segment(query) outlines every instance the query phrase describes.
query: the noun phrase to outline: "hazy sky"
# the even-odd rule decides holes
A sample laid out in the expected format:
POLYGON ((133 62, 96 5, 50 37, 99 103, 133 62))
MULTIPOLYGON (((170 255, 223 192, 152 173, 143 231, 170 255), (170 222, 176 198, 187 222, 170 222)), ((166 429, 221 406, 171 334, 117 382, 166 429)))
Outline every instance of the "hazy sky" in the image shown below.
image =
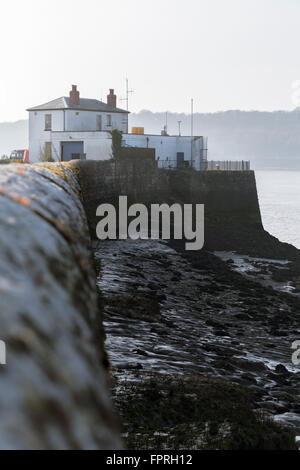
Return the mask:
POLYGON ((82 97, 105 98, 109 87, 115 88, 119 97, 125 96, 125 78, 127 74, 135 91, 131 98, 130 109, 134 112, 141 110, 189 112, 191 96, 195 101, 195 111, 208 112, 231 109, 258 110, 293 109, 300 101, 300 93, 293 95, 292 85, 300 87, 296 82, 300 79, 300 0, 116 0, 112 1, 92 0, 10 0, 1 2, 0 28, 1 60, 0 89, 0 121, 12 121, 26 117, 25 108, 68 94, 71 83, 78 84, 82 97))

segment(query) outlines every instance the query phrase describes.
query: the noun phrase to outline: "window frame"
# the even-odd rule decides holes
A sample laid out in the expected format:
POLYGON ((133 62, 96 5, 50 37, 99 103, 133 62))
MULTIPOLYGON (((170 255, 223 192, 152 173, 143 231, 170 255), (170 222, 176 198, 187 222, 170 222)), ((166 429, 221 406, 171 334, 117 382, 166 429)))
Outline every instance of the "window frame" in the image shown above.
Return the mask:
POLYGON ((107 127, 112 127, 112 118, 111 114, 107 114, 106 116, 107 120, 107 127))
POLYGON ((52 131, 52 114, 45 114, 45 131, 52 131), (49 119, 49 123, 48 121, 49 119))

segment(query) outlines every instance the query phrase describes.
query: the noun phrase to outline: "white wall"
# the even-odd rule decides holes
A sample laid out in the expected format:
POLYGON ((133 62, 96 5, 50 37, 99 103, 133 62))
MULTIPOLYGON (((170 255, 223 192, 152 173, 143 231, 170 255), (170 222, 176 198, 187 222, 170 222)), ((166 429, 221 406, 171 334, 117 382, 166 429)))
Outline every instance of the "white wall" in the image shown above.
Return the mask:
POLYGON ((97 131, 97 115, 101 115, 102 121, 102 129, 100 129, 104 131, 111 130, 116 128, 123 132, 127 132, 128 124, 128 115, 125 113, 111 113, 103 112, 85 111, 67 110, 66 112, 65 131, 97 131), (111 126, 107 126, 107 115, 111 115, 111 126))
POLYGON ((125 134, 123 137, 123 141, 126 146, 140 147, 145 148, 155 148, 156 158, 163 162, 169 160, 168 166, 176 169, 177 163, 177 152, 184 152, 184 158, 187 162, 193 160, 193 162, 195 169, 200 170, 200 157, 204 142, 202 137, 180 136, 138 135, 130 134, 125 134))
POLYGON ((69 137, 73 137, 74 131, 84 133, 80 137, 77 135, 76 139, 85 141, 86 147, 87 158, 96 159, 96 155, 103 155, 107 158, 109 145, 109 154, 111 154, 111 144, 103 144, 107 140, 106 132, 102 133, 98 131, 97 136, 90 131, 97 131, 97 115, 102 114, 102 131, 108 131, 116 128, 126 133, 128 129, 128 114, 124 113, 110 113, 111 117, 111 126, 107 127, 107 113, 100 113, 92 111, 56 110, 52 111, 29 111, 29 141, 30 161, 34 163, 39 161, 46 142, 55 142, 53 149, 53 158, 57 160, 60 159, 60 145, 56 143, 57 137, 53 133, 58 132, 70 131, 62 136, 60 141, 69 141, 69 137), (45 131, 45 114, 52 114, 52 131, 45 131), (100 146, 98 149, 96 143, 98 141, 100 146))
POLYGON ((64 114, 62 110, 57 110, 55 111, 39 111, 35 112, 33 111, 29 112, 29 157, 31 162, 38 162, 40 158, 41 153, 44 149, 44 144, 51 141, 51 131, 45 131, 45 114, 52 114, 52 129, 56 131, 63 130, 64 120, 64 114))
POLYGON ((192 141, 192 145, 191 149, 192 155, 191 157, 193 162, 193 166, 198 172, 201 168, 201 155, 203 155, 202 149, 203 150, 204 141, 202 137, 198 137, 200 138, 194 138, 192 141))
POLYGON ((86 158, 90 160, 106 160, 112 158, 112 144, 111 135, 107 132, 53 132, 51 137, 52 145, 52 153, 54 160, 60 161, 61 157, 61 142, 69 142, 84 141, 84 153, 86 154, 86 158))

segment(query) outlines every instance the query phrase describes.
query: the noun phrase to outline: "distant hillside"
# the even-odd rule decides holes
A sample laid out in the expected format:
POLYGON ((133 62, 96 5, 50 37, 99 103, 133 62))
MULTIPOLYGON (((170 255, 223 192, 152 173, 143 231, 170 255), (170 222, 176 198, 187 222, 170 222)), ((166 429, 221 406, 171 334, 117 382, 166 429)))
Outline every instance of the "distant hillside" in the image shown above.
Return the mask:
MULTIPOLYGON (((274 112, 240 111, 230 111, 206 114, 194 114, 194 135, 207 135, 209 139, 209 159, 251 160, 252 168, 259 169, 267 168, 272 169, 300 169, 300 109, 291 112, 279 111, 274 112)), ((28 148, 28 121, 24 120, 13 123, 0 123, 0 155, 9 153, 15 148, 28 148)), ((139 114, 130 114, 130 127, 137 126, 145 127, 145 133, 160 134, 166 121, 166 113, 153 113, 149 111, 141 111, 139 114)), ((190 116, 182 113, 168 113, 168 130, 170 134, 178 134, 178 121, 182 121, 181 126, 182 134, 190 134, 190 116)))
MULTIPOLYGON (((209 159, 214 160, 224 159, 241 160, 251 160, 252 168, 259 169, 290 169, 295 168, 300 169, 300 109, 291 112, 279 111, 274 112, 240 111, 232 111, 204 114, 195 114, 194 119, 194 135, 208 135, 209 159)), ((130 115, 130 126, 144 126, 146 133, 160 133, 166 121, 166 113, 153 113, 149 111, 143 111, 130 115)), ((181 126, 182 134, 190 134, 190 116, 183 114, 168 113, 168 133, 173 134, 178 134, 178 121, 182 121, 181 126)))
POLYGON ((15 149, 19 149, 28 148, 28 120, 22 120, 12 123, 0 123, 0 156, 4 155, 10 155, 11 151, 15 149))

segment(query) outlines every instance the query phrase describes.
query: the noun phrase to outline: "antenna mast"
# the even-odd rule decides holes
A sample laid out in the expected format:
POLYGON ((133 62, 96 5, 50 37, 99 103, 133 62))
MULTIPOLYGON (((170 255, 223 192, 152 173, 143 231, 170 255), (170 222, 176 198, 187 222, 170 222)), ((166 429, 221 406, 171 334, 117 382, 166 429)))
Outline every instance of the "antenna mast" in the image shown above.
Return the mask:
POLYGON ((178 121, 179 134, 177 135, 181 136, 181 125, 182 121, 178 121))
POLYGON ((129 87, 129 81, 127 77, 126 79, 126 98, 121 99, 121 101, 126 101, 126 110, 129 111, 129 95, 134 93, 134 90, 130 90, 129 87))

